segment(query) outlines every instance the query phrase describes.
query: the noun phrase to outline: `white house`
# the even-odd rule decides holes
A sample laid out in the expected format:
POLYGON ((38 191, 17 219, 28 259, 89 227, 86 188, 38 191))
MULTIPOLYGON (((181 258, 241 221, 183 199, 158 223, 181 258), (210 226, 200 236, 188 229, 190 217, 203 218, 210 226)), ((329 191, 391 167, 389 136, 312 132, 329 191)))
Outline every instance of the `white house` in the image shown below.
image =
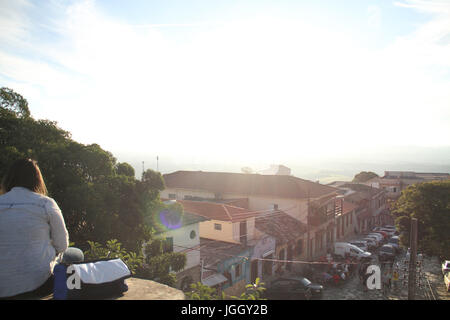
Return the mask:
POLYGON ((201 275, 200 246, 200 230, 199 223, 209 219, 198 215, 192 214, 186 211, 181 215, 177 212, 166 210, 159 214, 159 225, 157 229, 156 236, 167 240, 166 241, 165 252, 174 252, 185 253, 187 261, 184 269, 176 273, 177 281, 176 287, 183 290, 189 289, 190 284, 200 281, 201 275))

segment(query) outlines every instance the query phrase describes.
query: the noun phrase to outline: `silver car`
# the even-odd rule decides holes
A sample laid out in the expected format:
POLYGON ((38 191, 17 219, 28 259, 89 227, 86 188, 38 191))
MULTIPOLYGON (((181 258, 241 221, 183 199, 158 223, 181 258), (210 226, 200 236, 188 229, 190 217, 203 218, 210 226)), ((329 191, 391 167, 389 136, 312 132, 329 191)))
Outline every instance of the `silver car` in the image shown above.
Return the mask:
POLYGON ((362 240, 354 240, 356 241, 351 241, 350 244, 352 244, 358 247, 364 251, 368 251, 369 247, 367 242, 362 240))

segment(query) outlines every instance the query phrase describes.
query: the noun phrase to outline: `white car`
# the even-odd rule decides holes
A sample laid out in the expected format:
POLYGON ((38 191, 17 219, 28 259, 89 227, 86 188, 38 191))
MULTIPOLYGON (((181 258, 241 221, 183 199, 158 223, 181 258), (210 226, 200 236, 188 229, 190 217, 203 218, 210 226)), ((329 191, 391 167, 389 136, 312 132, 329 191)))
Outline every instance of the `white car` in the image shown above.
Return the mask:
POLYGON ((334 254, 343 257, 349 256, 352 257, 356 257, 358 260, 363 259, 369 259, 373 256, 370 252, 366 252, 361 249, 358 247, 349 243, 343 242, 336 242, 334 245, 334 254))
POLYGON ((349 242, 351 243, 349 244, 352 244, 358 247, 364 251, 368 251, 369 247, 367 242, 362 240, 354 240, 349 242))
POLYGON ((442 273, 445 274, 445 273, 450 271, 450 260, 447 260, 443 262, 442 265, 442 273))

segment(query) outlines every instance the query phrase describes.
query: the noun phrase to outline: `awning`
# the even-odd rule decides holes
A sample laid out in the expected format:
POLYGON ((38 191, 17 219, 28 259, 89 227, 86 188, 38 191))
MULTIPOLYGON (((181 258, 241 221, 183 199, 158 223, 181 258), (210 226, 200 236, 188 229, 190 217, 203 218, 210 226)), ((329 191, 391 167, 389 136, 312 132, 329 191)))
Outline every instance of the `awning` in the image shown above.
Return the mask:
POLYGON ((217 273, 202 280, 202 282, 203 284, 211 287, 228 281, 228 279, 224 276, 221 274, 217 273))

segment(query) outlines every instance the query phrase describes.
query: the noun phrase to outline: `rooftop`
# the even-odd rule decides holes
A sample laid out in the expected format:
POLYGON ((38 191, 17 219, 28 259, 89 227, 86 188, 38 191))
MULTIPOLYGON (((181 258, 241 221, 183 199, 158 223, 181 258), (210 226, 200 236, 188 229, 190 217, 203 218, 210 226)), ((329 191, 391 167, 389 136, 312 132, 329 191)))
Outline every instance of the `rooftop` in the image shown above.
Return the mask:
POLYGON ((247 257, 250 247, 246 246, 242 244, 231 243, 222 241, 213 240, 204 238, 200 238, 201 258, 204 262, 205 267, 214 267, 221 262, 237 256, 247 257))
POLYGON ((153 225, 156 230, 156 234, 162 233, 168 231, 181 228, 181 227, 197 223, 208 220, 208 218, 203 216, 188 212, 186 210, 181 214, 175 211, 166 210, 159 213, 159 217, 162 223, 157 223, 153 225))
POLYGON ((255 223, 255 227, 259 230, 275 238, 282 243, 285 243, 290 241, 294 241, 305 233, 307 232, 307 225, 303 223, 292 217, 282 211, 274 211, 271 213, 262 215, 256 218, 255 223))
POLYGON ((172 173, 163 175, 167 188, 175 188, 197 190, 207 191, 217 193, 243 195, 247 196, 252 195, 268 196, 282 198, 294 198, 298 199, 317 198, 337 192, 336 188, 324 185, 292 176, 282 175, 270 175, 218 172, 188 171, 177 171, 172 173))
POLYGON ((178 200, 177 202, 181 204, 186 212, 203 217, 208 219, 224 221, 235 222, 243 221, 252 217, 255 217, 257 214, 246 209, 221 203, 202 201, 178 200))

